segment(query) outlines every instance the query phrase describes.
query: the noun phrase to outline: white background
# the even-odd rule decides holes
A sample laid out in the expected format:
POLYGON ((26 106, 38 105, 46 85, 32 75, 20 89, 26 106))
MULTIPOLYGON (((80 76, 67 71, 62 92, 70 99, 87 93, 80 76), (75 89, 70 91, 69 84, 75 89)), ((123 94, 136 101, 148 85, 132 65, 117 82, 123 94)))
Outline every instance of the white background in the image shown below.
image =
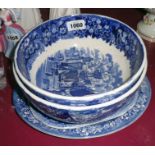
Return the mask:
POLYGON ((105 8, 103 7, 110 8, 116 7, 119 8, 130 8, 128 7, 137 8, 148 8, 155 7, 155 1, 153 0, 0 0, 0 7, 4 7, 19 8, 50 8, 48 7, 55 8, 90 8, 88 7, 97 8, 105 8))

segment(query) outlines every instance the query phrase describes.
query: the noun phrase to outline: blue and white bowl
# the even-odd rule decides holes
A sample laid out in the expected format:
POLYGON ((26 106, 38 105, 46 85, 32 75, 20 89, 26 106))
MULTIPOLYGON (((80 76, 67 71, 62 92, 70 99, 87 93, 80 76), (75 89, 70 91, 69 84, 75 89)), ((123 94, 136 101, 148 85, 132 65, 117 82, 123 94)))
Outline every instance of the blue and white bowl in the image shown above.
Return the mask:
POLYGON ((59 104, 45 100, 37 96, 26 88, 22 82, 20 80, 13 66, 13 69, 14 75, 17 82, 23 93, 30 103, 40 111, 46 115, 53 118, 64 122, 73 123, 79 123, 77 124, 99 121, 102 119, 108 118, 110 116, 116 113, 122 108, 127 109, 124 107, 128 107, 131 104, 134 99, 135 101, 135 93, 136 91, 140 86, 146 74, 147 67, 147 63, 142 74, 136 83, 132 88, 122 95, 108 102, 104 102, 96 105, 87 106, 83 106, 79 107, 75 105, 74 106, 64 105, 59 104))
POLYGON ((16 50, 14 59, 16 72, 21 80, 28 89, 39 97, 48 101, 64 105, 76 106, 89 106, 98 104, 109 101, 120 96, 132 88, 140 77, 146 63, 146 50, 143 42, 134 30, 127 25, 115 19, 104 16, 87 14, 82 15, 68 16, 45 22, 28 33, 20 42, 16 50))

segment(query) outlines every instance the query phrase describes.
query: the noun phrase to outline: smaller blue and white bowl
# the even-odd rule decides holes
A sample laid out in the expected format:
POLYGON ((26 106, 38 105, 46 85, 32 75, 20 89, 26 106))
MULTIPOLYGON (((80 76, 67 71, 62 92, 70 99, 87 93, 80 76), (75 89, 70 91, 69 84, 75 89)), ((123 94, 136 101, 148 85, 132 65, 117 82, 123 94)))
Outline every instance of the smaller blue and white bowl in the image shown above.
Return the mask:
POLYGON ((96 105, 87 106, 83 106, 79 107, 75 105, 74 106, 64 105, 59 104, 45 100, 37 96, 26 88, 22 82, 20 80, 16 72, 14 66, 13 68, 13 72, 16 80, 18 84, 26 98, 29 102, 31 104, 41 112, 50 117, 58 120, 61 121, 69 123, 76 123, 78 124, 87 123, 99 121, 103 119, 107 118, 116 113, 122 108, 128 110, 126 107, 129 107, 133 100, 137 100, 135 98, 135 93, 136 91, 140 86, 146 74, 147 67, 147 63, 140 77, 136 83, 132 88, 122 95, 108 102, 104 102, 96 105))
POLYGON ((83 15, 68 16, 45 22, 28 33, 20 42, 16 50, 14 59, 16 72, 19 77, 28 90, 37 96, 45 100, 63 105, 75 106, 88 106, 95 105, 112 100, 122 95, 132 88, 138 81, 142 73, 146 63, 146 50, 143 42, 134 30, 127 25, 115 19, 104 16, 87 14, 81 14, 83 15))

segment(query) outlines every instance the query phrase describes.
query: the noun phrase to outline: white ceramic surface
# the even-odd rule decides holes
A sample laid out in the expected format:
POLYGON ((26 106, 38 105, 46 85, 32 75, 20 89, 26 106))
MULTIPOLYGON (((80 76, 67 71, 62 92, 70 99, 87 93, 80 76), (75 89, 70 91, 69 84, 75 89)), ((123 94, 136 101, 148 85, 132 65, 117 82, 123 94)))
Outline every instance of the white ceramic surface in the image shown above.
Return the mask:
POLYGON ((14 15, 16 22, 23 27, 26 32, 30 31, 32 29, 41 23, 42 23, 43 19, 42 21, 41 14, 39 8, 14 8, 10 9, 14 15))
POLYGON ((153 8, 147 8, 149 9, 144 9, 148 11, 148 13, 142 18, 144 19, 140 21, 137 26, 137 30, 139 34, 140 34, 142 38, 151 42, 155 42, 155 9, 153 8))
POLYGON ((78 8, 50 8, 49 19, 54 19, 64 16, 71 15, 80 14, 80 9, 78 8))

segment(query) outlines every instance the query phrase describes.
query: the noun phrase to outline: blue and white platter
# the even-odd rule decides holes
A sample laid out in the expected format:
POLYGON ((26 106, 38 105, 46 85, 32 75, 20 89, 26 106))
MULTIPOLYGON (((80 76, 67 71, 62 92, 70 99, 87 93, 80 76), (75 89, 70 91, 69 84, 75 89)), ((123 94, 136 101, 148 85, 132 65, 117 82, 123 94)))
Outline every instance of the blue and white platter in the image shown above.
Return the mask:
POLYGON ((32 127, 44 133, 55 136, 63 138, 76 139, 82 139, 99 137, 111 134, 121 130, 125 128, 136 121, 143 114, 147 108, 149 104, 151 96, 151 89, 149 81, 146 77, 139 89, 136 91, 134 100, 133 100, 131 105, 132 105, 125 113, 121 113, 115 117, 111 115, 110 119, 105 120, 105 119, 98 122, 96 122, 89 124, 83 124, 77 125, 59 122, 60 121, 53 120, 45 116, 37 111, 31 107, 30 106, 28 102, 15 90, 13 94, 13 100, 15 107, 16 111, 21 118, 32 127))

